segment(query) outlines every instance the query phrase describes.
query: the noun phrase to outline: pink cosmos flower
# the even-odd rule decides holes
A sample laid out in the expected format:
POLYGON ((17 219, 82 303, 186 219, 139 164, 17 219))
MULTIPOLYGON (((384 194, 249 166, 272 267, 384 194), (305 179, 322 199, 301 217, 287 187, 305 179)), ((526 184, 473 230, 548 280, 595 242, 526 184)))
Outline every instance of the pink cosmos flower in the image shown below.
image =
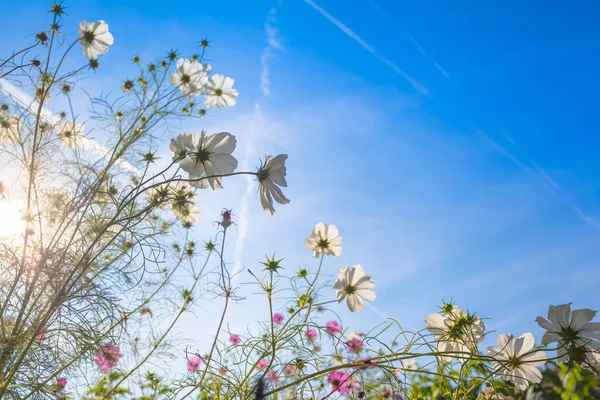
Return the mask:
POLYGON ((238 335, 234 334, 233 333, 230 337, 229 342, 230 340, 231 345, 235 345, 234 346, 240 343, 241 341, 240 337, 238 335))
POLYGON ((273 316, 273 320, 277 325, 281 324, 284 320, 285 319, 283 315, 279 313, 275 313, 273 316))
POLYGON ((318 334, 317 330, 316 329, 309 328, 306 332, 306 336, 309 341, 314 341, 316 338, 318 334))
POLYGON ((286 376, 290 376, 296 373, 296 368, 295 366, 291 364, 287 364, 283 369, 283 374, 286 376))
POLYGON ((38 334, 35 338, 35 340, 44 340, 47 336, 47 332, 42 332, 38 334))
POLYGON ((94 361, 103 373, 108 373, 112 368, 117 366, 118 362, 121 357, 120 348, 112 344, 107 344, 101 348, 97 349, 94 355, 94 361))
POLYGON ((363 341, 358 338, 354 337, 346 343, 346 348, 348 352, 354 353, 359 352, 362 346, 362 342, 363 341))
POLYGON ((274 385, 278 382, 279 376, 279 372, 275 370, 271 370, 267 375, 267 377, 268 381, 274 385))
POLYGON ((220 368, 220 372, 223 376, 224 375, 229 371, 227 367, 228 366, 221 366, 220 368))
POLYGON ((342 330, 342 328, 340 324, 336 321, 330 321, 326 323, 326 331, 332 336, 337 334, 341 332, 342 330))
POLYGON ((257 362, 256 367, 259 370, 264 370, 268 365, 269 364, 266 358, 262 358, 264 359, 261 359, 257 362))
POLYGON ((327 375, 327 381, 331 387, 331 391, 337 391, 340 393, 346 393, 346 383, 350 380, 350 376, 346 372, 337 370, 339 371, 333 371, 327 375))
POLYGON ((202 360, 200 357, 196 356, 191 358, 190 358, 187 363, 187 371, 191 373, 192 373, 199 370, 202 360))
POLYGON ((57 382, 56 383, 59 388, 61 390, 65 388, 67 384, 67 379, 64 377, 59 377, 61 378, 57 378, 57 382))

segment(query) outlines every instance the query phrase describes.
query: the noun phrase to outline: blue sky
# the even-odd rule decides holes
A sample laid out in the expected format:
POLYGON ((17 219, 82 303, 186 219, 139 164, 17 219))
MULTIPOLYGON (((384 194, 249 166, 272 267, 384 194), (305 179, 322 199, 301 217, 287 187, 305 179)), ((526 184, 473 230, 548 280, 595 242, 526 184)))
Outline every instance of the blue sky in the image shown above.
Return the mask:
MULTIPOLYGON (((361 263, 375 281, 378 297, 375 306, 358 317, 339 308, 340 314, 359 331, 382 319, 382 315, 393 316, 411 328, 419 328, 444 297, 489 318, 489 327, 518 335, 529 330, 540 337, 534 318, 545 314, 548 305, 573 301, 576 308, 600 306, 600 182, 598 98, 599 9, 590 2, 563 3, 538 1, 481 2, 319 0, 180 2, 171 5, 161 1, 95 1, 69 2, 65 28, 74 37, 79 19, 106 19, 116 40, 90 85, 91 91, 117 87, 132 69, 128 61, 136 53, 149 61, 174 48, 185 54, 197 51, 197 40, 209 37, 214 68, 234 78, 241 94, 236 108, 214 113, 190 129, 228 130, 238 136, 240 164, 254 166, 258 157, 279 152, 289 153, 289 206, 279 207, 274 218, 262 211, 253 188, 245 198, 246 180, 232 182, 223 193, 206 193, 199 204, 204 216, 197 234, 206 239, 221 207, 233 208, 240 225, 230 252, 231 262, 252 268, 268 252, 286 257, 286 267, 317 266, 302 242, 318 221, 337 225, 343 236, 344 255, 325 264, 332 274, 341 266, 361 263)), ((0 17, 0 27, 14 42, 0 44, 3 54, 26 42, 25 34, 39 30, 48 4, 44 1, 33 0, 21 5, 14 2, 0 17)), ((200 311, 198 319, 186 319, 184 333, 194 337, 210 319, 208 311, 200 311)), ((229 323, 241 329, 247 322, 247 305, 240 303, 233 311, 229 323)))

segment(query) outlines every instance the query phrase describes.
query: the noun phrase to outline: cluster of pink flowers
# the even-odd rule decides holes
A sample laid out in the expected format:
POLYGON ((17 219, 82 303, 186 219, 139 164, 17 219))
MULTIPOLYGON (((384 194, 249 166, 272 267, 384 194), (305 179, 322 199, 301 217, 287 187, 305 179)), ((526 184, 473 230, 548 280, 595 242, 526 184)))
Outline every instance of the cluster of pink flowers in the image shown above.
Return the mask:
POLYGON ((121 357, 120 348, 112 344, 108 344, 95 351, 94 357, 94 362, 100 369, 104 373, 108 373, 110 370, 118 365, 118 362, 121 357))
POLYGON ((332 371, 327 377, 327 382, 330 384, 332 392, 336 391, 342 394, 348 394, 348 395, 357 393, 359 390, 359 386, 352 378, 349 374, 343 371, 332 371))
POLYGON ((269 363, 266 358, 262 358, 257 362, 256 367, 259 370, 264 370, 269 364, 269 363))
POLYGON ((239 336, 235 334, 231 334, 229 341, 230 341, 231 345, 235 346, 241 342, 241 340, 239 336))
POLYGON ((201 358, 197 356, 194 356, 189 359, 187 363, 187 371, 191 373, 192 373, 199 370, 202 362, 201 358))
POLYGON ((329 334, 333 336, 339 333, 341 333, 342 329, 341 325, 336 321, 330 321, 326 323, 326 330, 329 334))
POLYGON ((285 319, 283 315, 279 313, 275 313, 273 316, 273 320, 277 325, 281 324, 284 320, 285 319))

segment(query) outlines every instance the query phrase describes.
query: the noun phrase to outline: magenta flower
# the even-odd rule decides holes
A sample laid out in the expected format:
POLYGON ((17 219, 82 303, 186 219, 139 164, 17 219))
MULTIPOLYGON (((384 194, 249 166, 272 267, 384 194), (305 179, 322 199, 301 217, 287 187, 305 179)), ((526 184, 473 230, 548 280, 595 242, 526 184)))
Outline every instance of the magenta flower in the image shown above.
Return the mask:
POLYGON ((309 328, 311 329, 307 329, 306 334, 307 340, 312 341, 314 341, 316 338, 318 334, 317 330, 315 329, 309 328))
POLYGON ((187 363, 187 371, 191 373, 192 373, 199 370, 202 360, 200 357, 196 356, 191 358, 190 358, 187 363))
POLYGON ((330 321, 326 323, 326 330, 329 334, 333 336, 341 332, 342 330, 342 328, 340 324, 336 321, 330 321))
POLYGON ((264 359, 261 359, 257 362, 256 367, 259 370, 264 370, 268 365, 269 364, 266 358, 262 358, 264 359))
POLYGON ((283 369, 283 374, 286 376, 290 376, 296 373, 296 368, 295 366, 291 364, 287 364, 283 369))
POLYGON ((233 333, 230 337, 229 342, 230 340, 231 345, 235 345, 234 346, 240 343, 241 341, 240 337, 238 335, 234 334, 233 333))
POLYGON ((94 361, 103 373, 108 373, 110 370, 118 365, 118 362, 121 357, 120 348, 112 344, 108 344, 97 350, 94 355, 94 361))
POLYGON ((354 337, 356 338, 353 338, 347 342, 346 343, 346 348, 348 352, 356 353, 361 350, 362 344, 362 340, 359 340, 361 339, 354 337))
POLYGON ((278 382, 279 376, 279 372, 275 370, 271 370, 267 375, 267 378, 270 383, 275 384, 278 382))
POLYGON ((221 366, 219 370, 222 375, 224 375, 229 371, 227 367, 228 366, 221 366))
POLYGON ((345 393, 345 385, 348 380, 349 382, 350 376, 346 372, 340 371, 333 371, 327 375, 327 381, 331 386, 331 391, 337 391, 341 393, 345 393))
POLYGON ((60 377, 59 379, 58 377, 56 383, 60 390, 64 389, 66 387, 67 383, 67 379, 64 377, 60 377))
POLYGON ((277 325, 281 324, 284 320, 285 319, 283 315, 279 313, 275 313, 273 316, 273 320, 277 325))

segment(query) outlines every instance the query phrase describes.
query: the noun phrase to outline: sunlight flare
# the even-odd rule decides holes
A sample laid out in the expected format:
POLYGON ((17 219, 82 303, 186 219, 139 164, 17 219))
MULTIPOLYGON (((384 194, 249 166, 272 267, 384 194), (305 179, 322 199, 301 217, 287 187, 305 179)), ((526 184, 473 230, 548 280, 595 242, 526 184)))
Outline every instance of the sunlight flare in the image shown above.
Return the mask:
POLYGON ((21 219, 18 207, 13 204, 9 202, 0 202, 0 238, 4 238, 9 237, 16 236, 23 233, 25 229, 25 222, 21 219))

